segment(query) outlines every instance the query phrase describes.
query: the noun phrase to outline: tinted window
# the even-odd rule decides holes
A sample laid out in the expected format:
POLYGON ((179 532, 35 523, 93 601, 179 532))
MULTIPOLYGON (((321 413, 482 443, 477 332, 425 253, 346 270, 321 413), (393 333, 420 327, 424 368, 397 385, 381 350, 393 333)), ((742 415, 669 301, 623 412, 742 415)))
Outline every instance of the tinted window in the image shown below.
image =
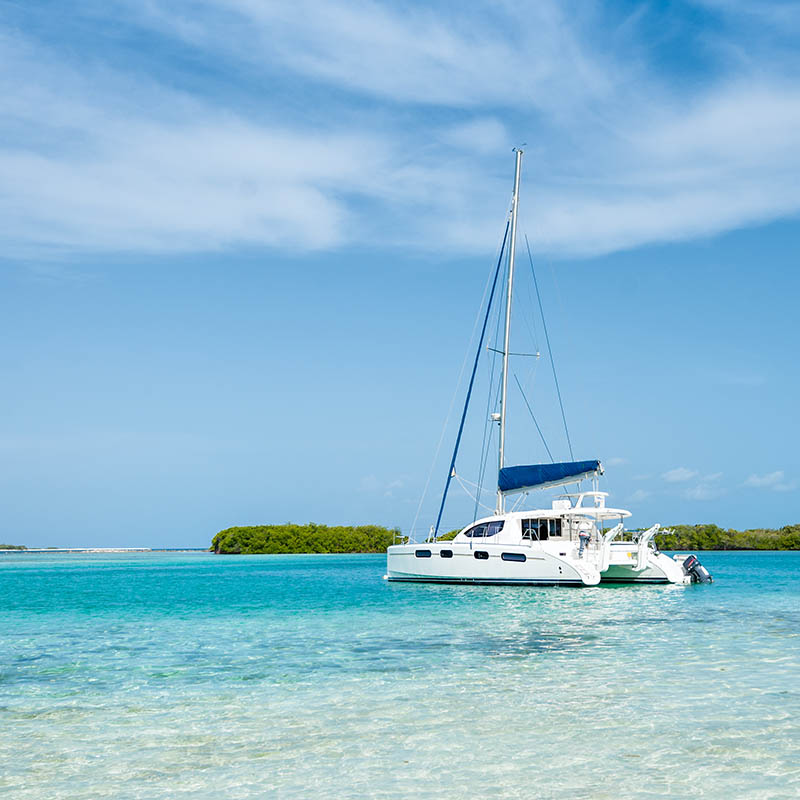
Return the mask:
POLYGON ((502 553, 501 556, 502 560, 507 561, 525 562, 526 558, 525 554, 521 553, 502 553))
POLYGON ((431 551, 429 550, 416 550, 415 553, 416 557, 421 558, 430 558, 431 556, 431 551))
POLYGON ((448 549, 444 549, 440 551, 440 557, 445 558, 452 558, 453 556, 453 551, 448 549))
POLYGON ((475 551, 473 556, 477 559, 482 560, 488 560, 489 556, 488 552, 484 551, 475 551))
POLYGON ((502 520, 483 523, 477 525, 465 532, 465 536, 472 538, 483 538, 493 536, 503 529, 504 521, 502 520))
POLYGON ((522 521, 523 539, 540 540, 545 540, 552 536, 556 536, 560 535, 561 520, 545 519, 527 519, 522 521))

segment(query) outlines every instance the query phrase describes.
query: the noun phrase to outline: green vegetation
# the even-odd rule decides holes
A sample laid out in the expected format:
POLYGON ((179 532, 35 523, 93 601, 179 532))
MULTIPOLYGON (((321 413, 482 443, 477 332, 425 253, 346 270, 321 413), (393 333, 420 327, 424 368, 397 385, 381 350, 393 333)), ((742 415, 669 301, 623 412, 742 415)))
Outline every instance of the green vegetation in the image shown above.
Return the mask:
MULTIPOLYGON (((291 524, 232 527, 219 532, 213 537, 211 549, 217 554, 363 553, 384 552, 389 545, 406 540, 399 530, 370 525, 364 526, 329 526, 310 523, 306 525, 291 524)), ((663 550, 800 550, 800 525, 792 525, 777 529, 754 529, 743 531, 724 529, 712 524, 699 525, 675 525, 670 528, 671 533, 659 533, 656 538, 659 548, 663 550)), ((453 539, 459 531, 453 530, 439 537, 440 541, 453 539)), ((0 545, 0 549, 26 549, 22 546, 0 545)))
POLYGON ((800 550, 800 525, 785 526, 779 529, 753 529, 742 531, 731 529, 724 529, 712 524, 703 525, 675 525, 670 528, 672 533, 658 534, 656 538, 659 548, 665 550, 800 550))
POLYGON ((211 549, 218 554, 340 553, 359 553, 384 552, 388 546, 401 539, 399 530, 370 525, 357 527, 347 526, 332 527, 310 523, 306 525, 291 524, 232 527, 219 532, 213 537, 211 549))
POLYGON ((0 544, 0 550, 27 550, 27 546, 22 545, 0 544))

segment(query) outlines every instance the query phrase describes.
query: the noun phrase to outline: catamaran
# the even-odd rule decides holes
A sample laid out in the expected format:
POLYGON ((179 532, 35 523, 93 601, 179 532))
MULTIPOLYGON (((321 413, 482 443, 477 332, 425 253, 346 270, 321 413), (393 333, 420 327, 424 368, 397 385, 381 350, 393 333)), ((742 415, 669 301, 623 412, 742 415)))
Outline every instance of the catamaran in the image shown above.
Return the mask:
POLYGON ((506 230, 496 268, 457 438, 436 522, 424 542, 408 541, 388 547, 386 580, 393 581, 489 584, 536 584, 593 586, 602 583, 705 583, 713 580, 694 554, 668 555, 659 551, 655 541, 660 524, 638 532, 625 531, 624 520, 632 515, 627 510, 606 506, 607 492, 599 491, 599 477, 604 473, 600 460, 590 460, 511 466, 505 464, 506 427, 512 302, 522 150, 516 149, 514 186, 506 230), (491 418, 499 427, 498 479, 495 514, 472 522, 450 539, 439 538, 439 529, 451 480, 455 475, 456 460, 507 240, 508 246, 507 280, 500 408, 491 418), (507 499, 517 494, 583 482, 591 479, 592 490, 565 493, 551 500, 550 506, 524 510, 506 510, 507 499))

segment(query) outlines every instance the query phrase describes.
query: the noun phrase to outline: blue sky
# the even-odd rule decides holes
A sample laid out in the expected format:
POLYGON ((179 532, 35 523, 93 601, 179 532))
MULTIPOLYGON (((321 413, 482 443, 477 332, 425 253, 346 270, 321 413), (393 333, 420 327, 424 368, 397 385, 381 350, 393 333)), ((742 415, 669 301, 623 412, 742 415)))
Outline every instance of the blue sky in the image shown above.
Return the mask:
MULTIPOLYGON (((512 146, 526 142, 520 230, 530 236, 576 457, 603 459, 614 501, 635 511, 634 524, 713 521, 730 527, 799 522, 797 323, 800 181, 799 11, 793 2, 731 0, 661 3, 406 3, 221 0, 4 1, 0 5, 0 328, 2 339, 0 418, 0 540, 31 545, 203 545, 225 525, 283 521, 411 525, 433 460, 504 223, 513 169, 512 146)), ((517 367, 555 456, 568 456, 545 358, 517 367)), ((516 463, 546 458, 519 396, 512 395, 509 456, 516 463)), ((477 477, 486 373, 482 370, 459 471, 469 481, 477 477)), ((435 512, 454 433, 452 416, 417 524, 426 529, 435 512)), ((523 260, 515 328, 545 349, 530 312, 529 266, 523 260)), ((451 528, 472 518, 472 502, 457 490, 444 521, 451 528)))

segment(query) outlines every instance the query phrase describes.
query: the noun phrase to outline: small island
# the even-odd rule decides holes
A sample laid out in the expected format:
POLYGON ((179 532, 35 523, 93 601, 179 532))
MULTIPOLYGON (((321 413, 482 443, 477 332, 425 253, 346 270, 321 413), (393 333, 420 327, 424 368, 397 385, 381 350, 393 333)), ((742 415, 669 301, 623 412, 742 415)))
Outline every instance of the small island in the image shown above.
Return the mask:
MULTIPOLYGON (((238 526, 225 529, 214 535, 210 549, 217 554, 291 554, 314 553, 384 553, 389 545, 405 540, 398 528, 391 529, 375 525, 355 526, 330 526, 312 523, 301 525, 287 523, 280 525, 238 526)), ((721 528, 712 524, 673 525, 655 538, 661 550, 800 550, 800 525, 785 526, 779 529, 758 528, 741 531, 721 528)), ((452 539, 459 531, 455 530, 438 537, 442 539, 452 539)))
POLYGON ((358 526, 330 526, 312 523, 301 525, 288 523, 280 525, 238 526, 222 530, 213 537, 211 549, 215 554, 288 554, 311 553, 374 553, 385 552, 388 546, 401 539, 401 530, 372 525, 358 526))

